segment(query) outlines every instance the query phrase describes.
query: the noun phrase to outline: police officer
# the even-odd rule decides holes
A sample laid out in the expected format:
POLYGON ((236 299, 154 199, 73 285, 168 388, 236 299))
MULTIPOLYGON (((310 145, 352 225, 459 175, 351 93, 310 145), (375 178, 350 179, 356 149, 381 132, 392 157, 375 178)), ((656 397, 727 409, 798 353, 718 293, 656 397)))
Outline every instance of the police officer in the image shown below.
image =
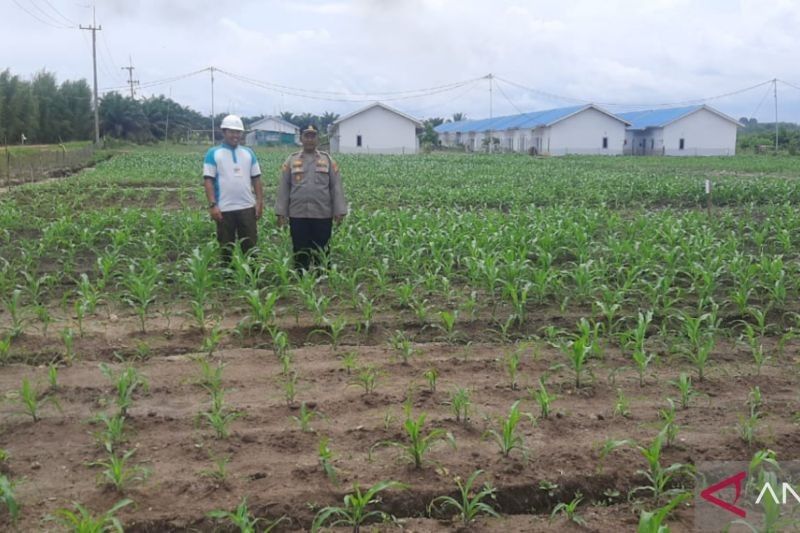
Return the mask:
POLYGON ((301 132, 303 150, 290 155, 283 165, 275 205, 278 226, 284 226, 288 221, 292 238, 295 266, 299 270, 308 270, 311 265, 317 262, 320 253, 327 252, 328 243, 332 232, 332 223, 340 224, 347 213, 347 206, 338 166, 329 154, 317 150, 318 142, 318 132, 311 124, 301 132))
POLYGON ((237 115, 227 115, 222 122, 223 143, 208 150, 203 165, 204 185, 210 217, 216 222, 217 238, 222 247, 223 257, 226 261, 230 260, 231 248, 236 241, 240 239, 242 251, 246 252, 257 244, 257 220, 262 216, 264 200, 262 183, 260 179, 261 171, 257 158, 251 149, 239 145, 244 129, 242 120, 237 115))

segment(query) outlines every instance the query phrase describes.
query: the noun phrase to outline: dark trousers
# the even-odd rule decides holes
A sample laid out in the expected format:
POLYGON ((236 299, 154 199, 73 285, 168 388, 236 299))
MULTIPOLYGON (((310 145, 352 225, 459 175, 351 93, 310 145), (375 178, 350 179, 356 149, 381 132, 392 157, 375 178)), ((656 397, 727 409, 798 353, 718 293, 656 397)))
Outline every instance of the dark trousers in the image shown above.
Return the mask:
POLYGON ((290 218, 290 231, 292 239, 295 267, 299 270, 308 270, 312 264, 320 264, 321 254, 328 254, 328 244, 332 231, 332 219, 290 218))
POLYGON ((223 220, 216 223, 217 229, 217 239, 221 246, 223 259, 226 263, 230 261, 232 253, 232 248, 236 241, 240 241, 240 245, 243 252, 247 252, 254 247, 257 242, 257 222, 255 212, 255 207, 240 210, 228 211, 222 212, 223 220))

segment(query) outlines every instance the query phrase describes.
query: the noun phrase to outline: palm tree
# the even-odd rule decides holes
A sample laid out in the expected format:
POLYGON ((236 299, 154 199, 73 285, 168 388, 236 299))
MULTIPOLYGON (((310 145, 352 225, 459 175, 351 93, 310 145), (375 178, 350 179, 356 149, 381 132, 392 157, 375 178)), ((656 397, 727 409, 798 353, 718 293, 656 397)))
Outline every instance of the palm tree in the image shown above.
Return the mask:
POLYGON ((465 114, 460 112, 459 112, 452 114, 452 120, 453 122, 457 122, 465 120, 467 118, 465 114))

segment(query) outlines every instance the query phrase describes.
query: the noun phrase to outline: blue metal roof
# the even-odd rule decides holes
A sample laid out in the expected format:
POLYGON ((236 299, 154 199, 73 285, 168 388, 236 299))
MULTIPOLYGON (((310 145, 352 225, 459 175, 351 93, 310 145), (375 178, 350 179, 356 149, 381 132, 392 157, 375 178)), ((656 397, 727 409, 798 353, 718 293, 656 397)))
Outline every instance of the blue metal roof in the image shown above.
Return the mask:
POLYGON ((437 133, 456 132, 467 133, 472 132, 497 131, 518 128, 532 129, 541 126, 545 126, 556 122, 589 106, 573 106, 569 107, 491 118, 479 120, 469 120, 445 123, 434 128, 437 133))
POLYGON ((632 124, 628 129, 632 129, 639 130, 654 127, 662 127, 703 107, 702 105, 696 105, 685 107, 637 111, 616 114, 632 124))

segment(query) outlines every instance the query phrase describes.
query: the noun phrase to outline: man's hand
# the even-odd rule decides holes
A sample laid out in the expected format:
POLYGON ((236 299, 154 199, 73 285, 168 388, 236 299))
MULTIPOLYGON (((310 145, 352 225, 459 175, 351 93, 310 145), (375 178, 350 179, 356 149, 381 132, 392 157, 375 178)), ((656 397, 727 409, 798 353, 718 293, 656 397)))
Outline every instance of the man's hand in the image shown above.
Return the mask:
POLYGON ((280 227, 284 227, 287 223, 287 217, 281 215, 277 215, 277 226, 280 227))
POLYGON ((256 204, 255 209, 255 216, 257 220, 260 220, 263 214, 263 204, 256 204))
POLYGON ((344 219, 346 215, 342 214, 343 215, 336 215, 333 217, 334 223, 338 225, 341 224, 344 219))
POLYGON ((218 222, 222 222, 223 218, 222 212, 218 206, 215 206, 209 209, 209 211, 210 215, 212 219, 218 222))

